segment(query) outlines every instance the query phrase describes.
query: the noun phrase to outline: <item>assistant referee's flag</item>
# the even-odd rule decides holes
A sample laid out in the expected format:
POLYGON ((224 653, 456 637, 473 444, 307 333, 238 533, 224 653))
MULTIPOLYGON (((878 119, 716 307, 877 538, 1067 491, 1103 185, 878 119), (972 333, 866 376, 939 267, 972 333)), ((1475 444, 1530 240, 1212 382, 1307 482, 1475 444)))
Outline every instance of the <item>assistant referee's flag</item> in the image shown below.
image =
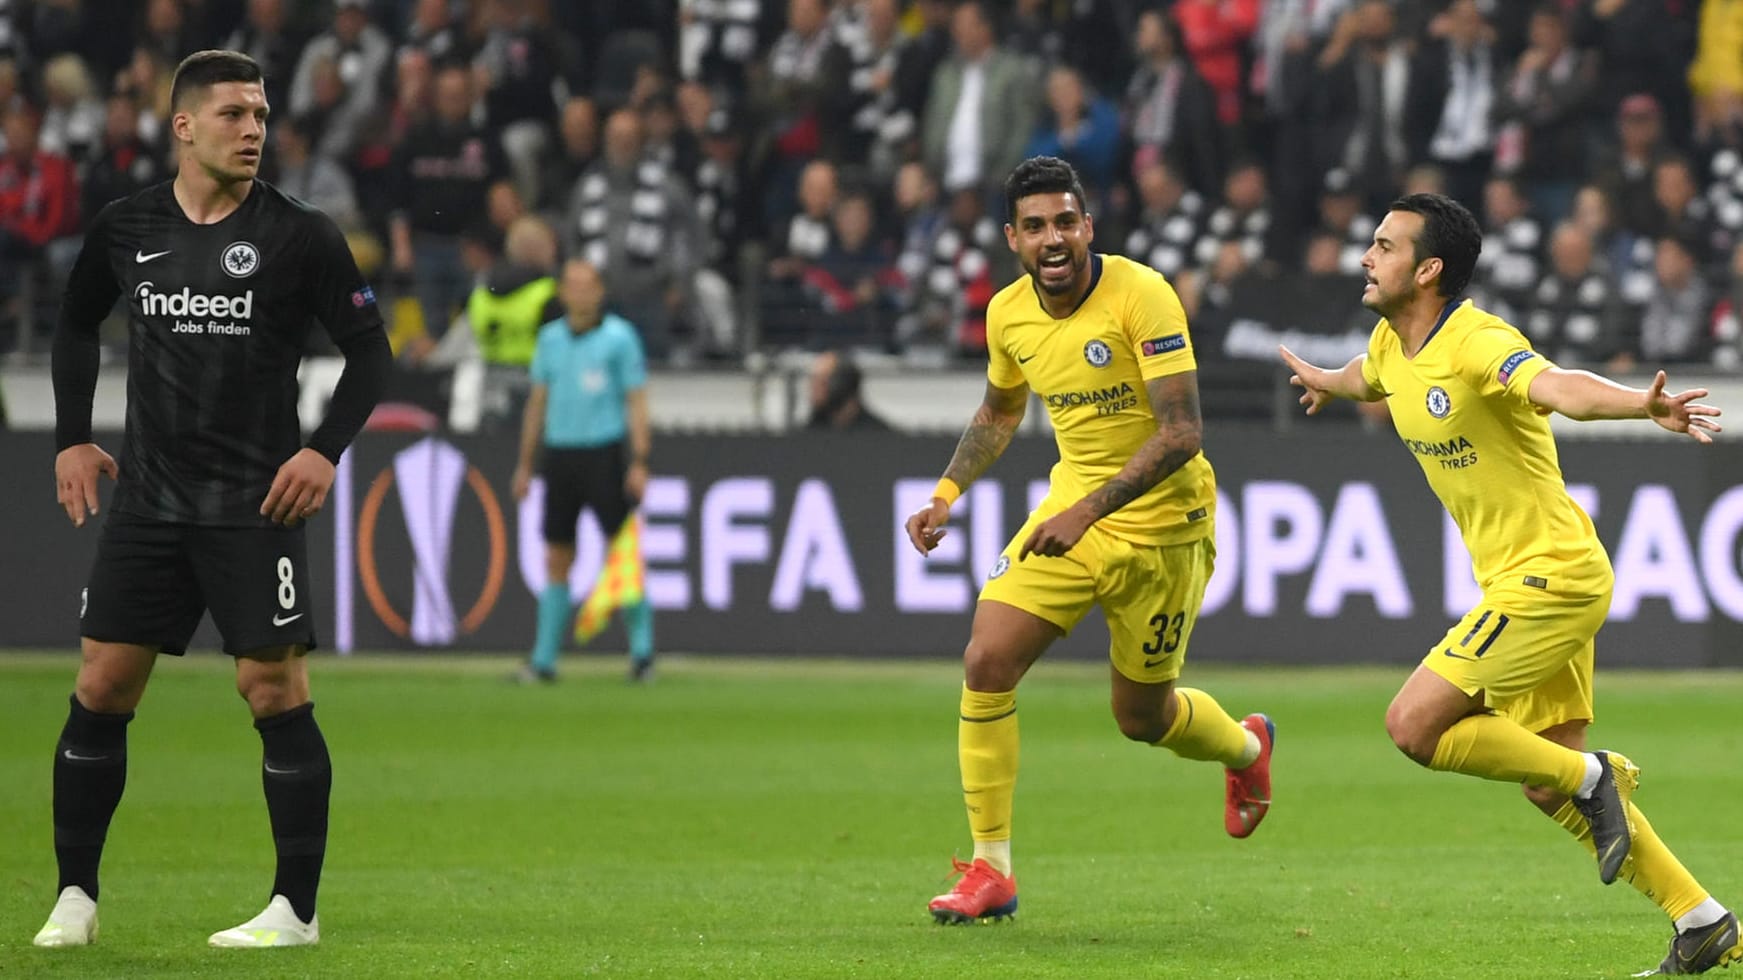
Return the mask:
POLYGON ((574 627, 574 637, 577 643, 587 643, 605 628, 615 610, 645 600, 645 568, 641 546, 642 521, 639 513, 632 513, 625 521, 612 542, 605 563, 577 615, 574 627))

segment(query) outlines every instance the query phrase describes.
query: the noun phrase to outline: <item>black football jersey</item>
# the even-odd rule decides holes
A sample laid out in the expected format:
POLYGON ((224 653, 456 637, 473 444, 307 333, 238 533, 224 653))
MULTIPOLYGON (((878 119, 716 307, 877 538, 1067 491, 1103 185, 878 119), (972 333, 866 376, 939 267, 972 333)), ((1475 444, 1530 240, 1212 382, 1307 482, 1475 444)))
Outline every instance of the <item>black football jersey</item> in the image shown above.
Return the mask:
POLYGON ((61 329, 94 329, 120 296, 128 306, 130 343, 125 432, 114 509, 166 521, 221 526, 261 525, 259 510, 278 468, 301 448, 297 373, 311 321, 319 321, 339 346, 359 333, 384 329, 374 295, 359 273, 343 235, 329 217, 258 179, 235 212, 212 224, 196 224, 185 216, 168 181, 107 205, 93 220, 69 281, 61 329))

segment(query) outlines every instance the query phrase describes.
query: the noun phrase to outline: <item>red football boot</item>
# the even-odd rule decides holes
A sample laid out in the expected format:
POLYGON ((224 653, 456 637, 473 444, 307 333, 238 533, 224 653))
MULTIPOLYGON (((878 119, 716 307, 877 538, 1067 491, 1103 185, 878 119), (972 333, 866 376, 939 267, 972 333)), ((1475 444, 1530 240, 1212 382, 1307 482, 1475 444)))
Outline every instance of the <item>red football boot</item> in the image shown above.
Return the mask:
POLYGON ((1270 766, 1275 732, 1275 725, 1267 715, 1255 713, 1243 718, 1241 725, 1259 738, 1260 752, 1256 760, 1244 769, 1226 769, 1225 830, 1232 837, 1245 838, 1254 832, 1267 813, 1271 802, 1270 766))
POLYGON ((1014 915, 1018 904, 1015 877, 1001 874, 984 859, 976 859, 971 863, 952 858, 953 873, 963 876, 950 891, 931 900, 928 909, 939 924, 958 924, 1003 919, 1014 915))

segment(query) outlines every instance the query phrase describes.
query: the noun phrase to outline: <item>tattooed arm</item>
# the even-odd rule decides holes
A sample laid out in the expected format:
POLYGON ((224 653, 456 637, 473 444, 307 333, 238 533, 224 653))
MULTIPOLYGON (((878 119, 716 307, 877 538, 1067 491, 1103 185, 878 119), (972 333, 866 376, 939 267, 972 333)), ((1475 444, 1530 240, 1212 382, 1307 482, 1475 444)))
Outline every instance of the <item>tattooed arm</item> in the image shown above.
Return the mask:
POLYGON ((951 503, 959 493, 982 475, 1005 451, 1024 416, 1030 390, 1026 383, 1005 389, 989 382, 981 405, 964 432, 940 483, 939 492, 950 496, 934 495, 926 505, 909 517, 905 525, 910 541, 922 555, 929 553, 943 537, 951 503))
POLYGON ((1081 538, 1090 525, 1144 494, 1199 454, 1203 438, 1195 371, 1187 371, 1146 381, 1146 389, 1158 428, 1115 476, 1064 511, 1038 524, 1020 550, 1019 561, 1033 554, 1056 557, 1066 554, 1081 538))
POLYGON ((1101 487, 1087 495, 1080 503, 1088 508, 1093 522, 1116 511, 1163 481, 1201 451, 1202 427, 1195 370, 1148 380, 1146 388, 1158 428, 1116 475, 1101 487))
POLYGON ((1024 416, 1030 389, 1025 383, 1013 388, 1000 388, 989 382, 980 407, 962 435, 943 476, 964 490, 978 478, 1003 454, 1024 416))

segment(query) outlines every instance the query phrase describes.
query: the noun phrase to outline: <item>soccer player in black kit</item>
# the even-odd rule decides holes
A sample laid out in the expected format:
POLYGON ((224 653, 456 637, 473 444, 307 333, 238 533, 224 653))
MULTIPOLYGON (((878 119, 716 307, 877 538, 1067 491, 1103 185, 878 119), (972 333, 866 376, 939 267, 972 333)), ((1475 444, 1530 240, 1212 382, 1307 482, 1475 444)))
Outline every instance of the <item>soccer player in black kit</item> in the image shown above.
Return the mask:
POLYGON ((257 179, 268 113, 259 65, 239 52, 202 51, 183 60, 173 80, 171 130, 180 155, 176 178, 107 205, 93 220, 69 282, 54 342, 57 498, 77 527, 98 511, 98 475, 118 481, 80 611, 83 660, 53 763, 53 820, 60 895, 36 946, 81 946, 97 938, 98 865, 105 836, 125 783, 126 731, 159 653, 182 654, 203 612, 212 614, 263 743, 262 777, 278 864, 268 906, 254 919, 211 936, 214 947, 304 946, 319 941, 315 902, 326 842, 331 771, 326 744, 313 716, 304 654, 316 644, 303 523, 322 509, 341 453, 365 422, 385 383, 392 359, 374 297, 331 219, 257 179), (130 346, 126 427, 119 464, 92 441, 91 407, 98 369, 98 325, 120 297, 128 306, 130 346), (296 375, 311 319, 320 321, 347 360, 324 423, 303 443, 298 425, 296 375))

